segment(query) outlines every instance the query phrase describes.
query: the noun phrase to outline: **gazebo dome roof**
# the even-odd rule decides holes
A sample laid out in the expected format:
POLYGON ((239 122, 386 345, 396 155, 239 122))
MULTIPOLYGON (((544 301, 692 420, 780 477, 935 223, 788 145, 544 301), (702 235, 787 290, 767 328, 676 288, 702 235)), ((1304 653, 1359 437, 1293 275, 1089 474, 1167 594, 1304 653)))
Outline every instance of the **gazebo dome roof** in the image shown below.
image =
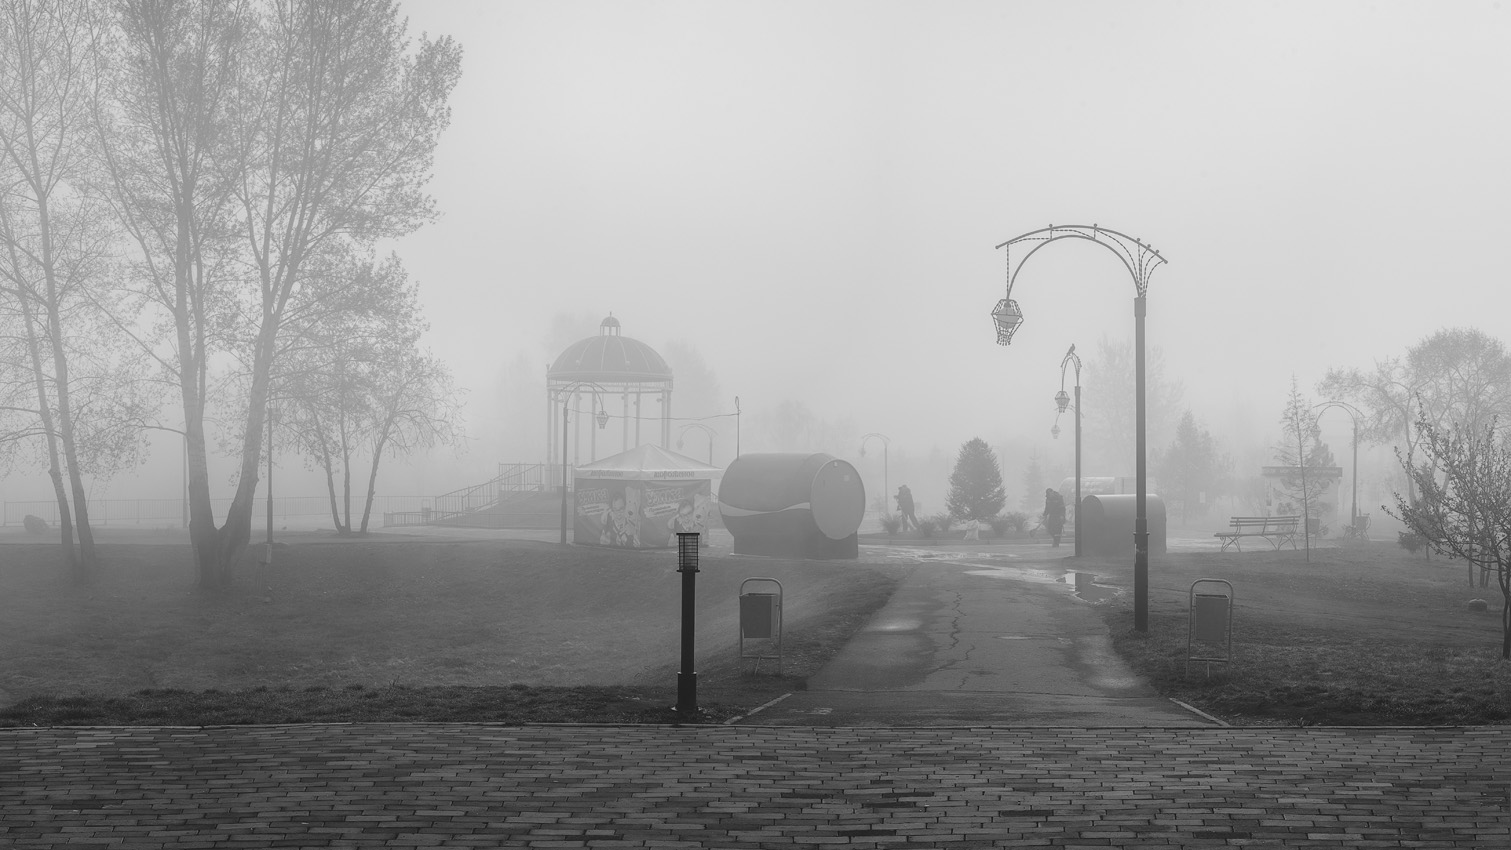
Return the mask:
POLYGON ((561 353, 547 371, 548 380, 556 382, 579 381, 592 381, 606 383, 662 383, 672 381, 672 371, 663 358, 653 349, 644 343, 622 336, 620 322, 611 315, 601 322, 599 334, 574 343, 561 353))

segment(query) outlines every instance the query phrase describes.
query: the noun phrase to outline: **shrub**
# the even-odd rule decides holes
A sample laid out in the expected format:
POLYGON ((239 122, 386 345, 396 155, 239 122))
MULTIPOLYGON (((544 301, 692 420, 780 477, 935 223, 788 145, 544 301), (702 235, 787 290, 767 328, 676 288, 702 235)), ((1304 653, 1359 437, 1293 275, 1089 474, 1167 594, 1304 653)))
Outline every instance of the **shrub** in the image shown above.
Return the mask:
POLYGON ((991 518, 988 523, 992 536, 997 537, 1005 536, 1008 531, 1014 529, 1014 524, 1009 516, 1003 516, 999 515, 991 518))
POLYGON ((940 533, 948 533, 952 529, 955 519, 950 513, 939 513, 930 518, 940 533))
POLYGON ((935 518, 924 518, 919 520, 918 527, 921 536, 925 538, 930 538, 934 537, 938 530, 937 524, 935 518))
POLYGON ((1028 514, 1016 511, 1005 514, 1001 517, 1011 530, 1017 533, 1022 533, 1028 526, 1028 514))
POLYGON ((901 529, 902 521, 900 516, 889 514, 882 514, 880 518, 880 523, 883 529, 889 536, 897 534, 901 529))

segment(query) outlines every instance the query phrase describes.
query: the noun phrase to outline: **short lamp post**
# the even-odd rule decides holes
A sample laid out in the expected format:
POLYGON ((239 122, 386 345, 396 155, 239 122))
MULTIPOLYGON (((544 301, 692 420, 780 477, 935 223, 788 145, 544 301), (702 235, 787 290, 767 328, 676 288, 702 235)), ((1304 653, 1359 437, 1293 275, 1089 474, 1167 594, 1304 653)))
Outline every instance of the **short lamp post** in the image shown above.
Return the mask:
POLYGON ((696 673, 694 667, 694 647, 696 575, 699 571, 698 565, 701 534, 697 532, 677 532, 678 571, 682 576, 681 617, 681 652, 680 667, 677 680, 677 702, 675 709, 679 714, 690 716, 698 712, 696 692, 696 673))
MULTIPOLYGON (((569 429, 569 417, 572 394, 584 384, 580 382, 562 389, 562 492, 560 530, 560 544, 565 545, 568 541, 568 527, 570 522, 568 449, 570 440, 569 429)), ((605 429, 610 417, 599 400, 595 420, 600 430, 605 429)), ((586 384, 596 389, 603 390, 597 384, 586 384)), ((599 396, 595 393, 593 397, 596 401, 599 396)))
POLYGON ((883 459, 884 473, 883 498, 883 515, 888 513, 887 506, 891 497, 891 493, 889 485, 889 451, 890 439, 885 435, 878 433, 868 433, 862 437, 859 454, 863 458, 865 454, 867 441, 873 438, 877 438, 883 443, 884 451, 883 459))
POLYGON ((1153 247, 1136 238, 1094 224, 1048 227, 1022 234, 998 245, 1006 259, 1006 284, 1004 296, 991 311, 998 344, 1006 347, 1023 322, 1023 313, 1012 296, 1015 279, 1025 261, 1050 243, 1064 239, 1079 239, 1093 242, 1113 252, 1131 275, 1136 291, 1134 302, 1135 331, 1136 501, 1134 525, 1134 629, 1139 632, 1148 632, 1149 558, 1149 536, 1147 510, 1145 375, 1146 366, 1145 321, 1148 287, 1153 271, 1166 261, 1153 247))
MULTIPOLYGON (((1082 459, 1082 431, 1080 374, 1081 370, 1081 360, 1075 352, 1075 345, 1072 344, 1061 362, 1061 388, 1054 397, 1059 414, 1063 414, 1071 404, 1071 397, 1064 389, 1066 367, 1073 364, 1075 371, 1074 400, 1075 424, 1075 496, 1074 555, 1082 556, 1082 524, 1079 512, 1081 505, 1082 459)), ((1058 424, 1053 434, 1058 437, 1058 424)))

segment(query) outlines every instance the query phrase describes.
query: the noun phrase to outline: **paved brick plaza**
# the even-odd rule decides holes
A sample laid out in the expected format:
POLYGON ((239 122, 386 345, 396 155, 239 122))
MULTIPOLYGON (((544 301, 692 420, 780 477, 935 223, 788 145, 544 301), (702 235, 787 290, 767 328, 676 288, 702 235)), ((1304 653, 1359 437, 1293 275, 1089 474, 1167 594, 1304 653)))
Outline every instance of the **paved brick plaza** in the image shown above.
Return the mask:
POLYGON ((660 847, 755 848, 796 846, 925 847, 1389 847, 1500 848, 1511 846, 1511 730, 1503 728, 1388 729, 906 728, 630 727, 375 724, 194 728, 0 729, 0 847, 660 847))

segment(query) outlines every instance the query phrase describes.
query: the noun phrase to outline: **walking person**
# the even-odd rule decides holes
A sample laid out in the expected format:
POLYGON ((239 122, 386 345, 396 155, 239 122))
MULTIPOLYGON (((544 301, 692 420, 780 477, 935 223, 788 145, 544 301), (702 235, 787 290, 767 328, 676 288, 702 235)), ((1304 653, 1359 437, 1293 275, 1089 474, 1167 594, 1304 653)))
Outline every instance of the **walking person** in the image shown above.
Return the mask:
POLYGON ((901 485, 895 497, 902 522, 903 530, 917 529, 918 521, 914 512, 915 508, 911 491, 907 485, 901 485))
POLYGON ((1062 533, 1066 518, 1066 507, 1063 499, 1059 493, 1052 488, 1047 488, 1044 514, 1042 522, 1045 529, 1053 536, 1053 547, 1059 547, 1062 533))

